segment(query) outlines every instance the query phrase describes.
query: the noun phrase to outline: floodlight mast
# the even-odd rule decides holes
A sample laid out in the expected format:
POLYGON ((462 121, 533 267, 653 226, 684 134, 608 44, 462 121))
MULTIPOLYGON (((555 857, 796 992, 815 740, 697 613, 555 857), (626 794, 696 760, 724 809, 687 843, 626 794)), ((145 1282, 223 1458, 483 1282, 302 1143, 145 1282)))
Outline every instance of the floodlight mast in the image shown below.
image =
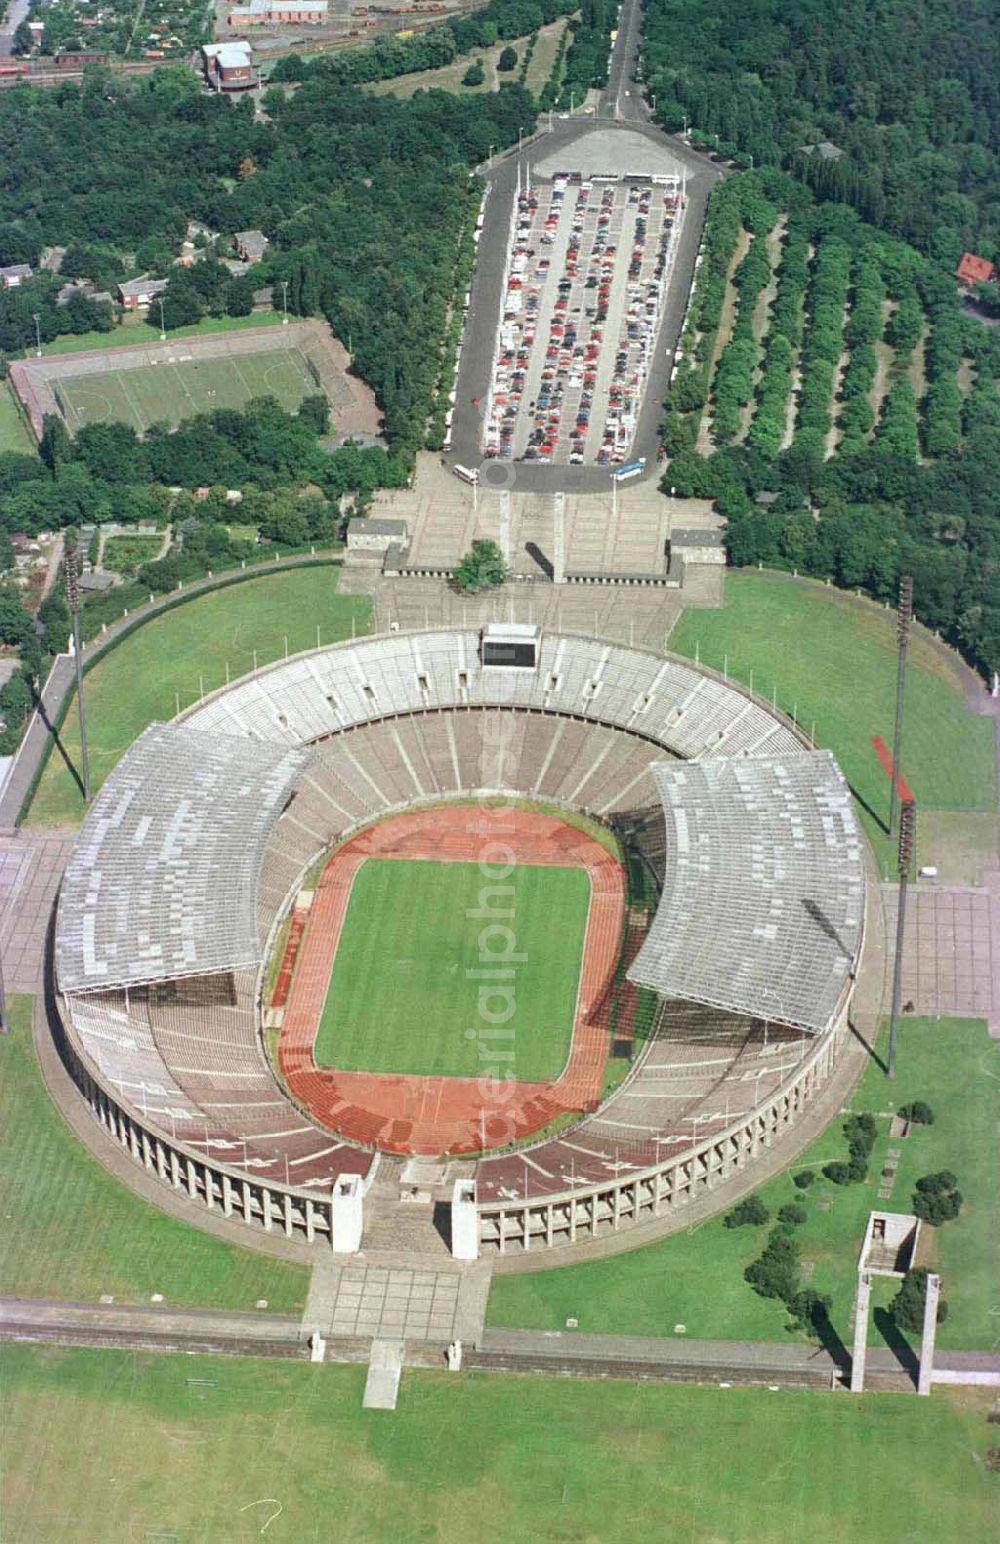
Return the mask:
POLYGON ((907 890, 915 843, 916 807, 912 800, 906 800, 901 803, 898 848, 899 891, 889 1041, 886 1072, 889 1078, 894 1077, 896 1036, 900 1007, 907 890))
POLYGON ((71 614, 81 741, 81 767, 83 796, 85 804, 90 804, 90 786, 83 678, 82 651, 80 633, 76 533, 67 533, 65 557, 68 601, 71 614))
POLYGON ((900 774, 905 683, 908 641, 913 617, 913 580, 911 575, 903 575, 900 580, 897 619, 898 658, 896 704, 890 797, 889 836, 895 835, 899 802, 898 785, 900 774))

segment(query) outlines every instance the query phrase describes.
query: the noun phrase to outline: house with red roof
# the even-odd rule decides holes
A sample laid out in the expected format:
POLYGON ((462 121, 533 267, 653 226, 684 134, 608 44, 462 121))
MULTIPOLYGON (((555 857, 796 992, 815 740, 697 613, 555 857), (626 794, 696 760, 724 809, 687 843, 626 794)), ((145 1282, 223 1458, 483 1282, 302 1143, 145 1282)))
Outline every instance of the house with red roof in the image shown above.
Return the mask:
POLYGON ((987 260, 969 252, 964 252, 956 271, 956 276, 963 287, 969 288, 978 283, 991 283, 996 277, 996 270, 993 264, 987 260))

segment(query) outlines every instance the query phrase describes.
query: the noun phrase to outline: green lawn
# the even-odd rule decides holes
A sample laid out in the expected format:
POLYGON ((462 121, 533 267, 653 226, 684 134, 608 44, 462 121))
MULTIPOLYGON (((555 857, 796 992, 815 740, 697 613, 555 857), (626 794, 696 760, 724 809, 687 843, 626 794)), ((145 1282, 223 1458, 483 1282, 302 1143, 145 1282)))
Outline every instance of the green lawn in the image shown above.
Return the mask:
MULTIPOLYGON (((417 91, 436 89, 454 92, 460 95, 476 95, 497 90, 504 82, 513 83, 519 79, 520 69, 529 40, 524 37, 499 40, 493 47, 476 49, 441 67, 415 72, 370 83, 363 89, 375 95, 392 95, 409 100, 417 91), (463 76, 475 61, 481 61, 485 71, 485 81, 478 87, 462 86, 463 76), (515 48, 518 58, 517 68, 508 72, 498 72, 495 65, 507 44, 515 48)), ((538 95, 550 76, 561 36, 568 24, 567 19, 561 19, 540 29, 525 83, 528 90, 538 95)))
POLYGON ((68 1128, 52 1104, 42 1082, 31 1038, 32 997, 21 996, 11 999, 13 1033, 0 1041, 0 1214, 3 1230, 0 1252, 0 1293, 13 1296, 55 1298, 95 1302, 105 1292, 122 1301, 145 1303, 157 1291, 170 1303, 251 1311, 258 1299, 267 1299, 271 1311, 293 1313, 303 1308, 309 1280, 308 1269, 226 1244, 142 1201, 100 1166, 68 1128))
MULTIPOLYGON (((849 1108, 882 1113, 868 1181, 841 1188, 821 1178, 803 1195, 792 1185, 791 1174, 847 1155, 838 1119, 787 1172, 766 1183, 758 1192, 774 1214, 784 1204, 798 1199, 809 1208, 808 1220, 797 1232, 809 1285, 832 1296, 832 1325, 848 1345, 858 1251, 868 1213, 875 1205, 908 1211, 915 1179, 944 1167, 955 1171, 966 1202, 961 1218, 929 1234, 951 1312, 938 1337, 942 1347, 985 1350, 996 1346, 995 1253, 1000 1213, 995 1182, 1000 1045, 988 1038, 983 1022, 964 1020, 904 1020, 895 1079, 890 1086, 876 1062, 871 1062, 849 1108), (918 1097, 930 1103, 937 1117, 934 1127, 919 1128, 902 1143, 889 1140, 889 1112, 918 1097), (892 1198, 878 1201, 879 1175, 889 1147, 902 1148, 892 1198)), ((757 1296, 743 1280, 743 1270, 765 1245, 768 1227, 726 1229, 720 1217, 646 1247, 603 1260, 542 1272, 494 1277, 489 1306, 491 1324, 557 1330, 572 1316, 582 1330, 640 1335, 669 1335, 680 1322, 691 1337, 734 1339, 784 1339, 786 1314, 781 1303, 757 1296)), ((872 1344, 884 1344, 877 1315, 872 1327, 872 1344)))
MULTIPOLYGON (((86 673, 91 783, 96 790, 138 734, 152 721, 167 719, 225 682, 227 665, 232 680, 253 669, 255 649, 260 666, 289 653, 351 636, 352 625, 359 635, 371 629, 371 603, 367 597, 338 596, 339 567, 317 566, 264 575, 198 597, 143 625, 86 673)), ((28 813, 30 823, 50 825, 81 821, 84 809, 78 786, 57 747, 50 755, 28 813)), ((60 732, 65 752, 76 766, 80 754, 76 708, 70 708, 60 732)))
MULTIPOLYGON (((98 331, 76 335, 63 335, 43 345, 43 355, 57 354, 143 343, 158 343, 160 339, 160 327, 144 320, 127 320, 109 332, 98 331)), ((207 318, 197 324, 170 330, 168 340, 200 336, 261 326, 282 325, 281 313, 269 312, 256 312, 244 317, 207 318)))
MULTIPOLYGON (((726 575, 726 603, 722 610, 684 610, 669 638, 668 648, 722 670, 747 685, 769 698, 776 687, 778 706, 796 712, 799 722, 808 733, 814 725, 817 742, 832 749, 862 805, 861 816, 883 864, 891 851, 880 822, 888 816, 888 781, 871 749, 871 736, 878 735, 892 745, 896 673, 894 613, 856 604, 833 589, 762 571, 738 571, 726 575)), ((903 769, 921 808, 980 811, 995 809, 996 793, 991 720, 967 713, 956 673, 944 662, 919 630, 911 641, 903 769)))
POLYGON ((175 425, 199 413, 218 410, 242 410, 252 398, 272 395, 287 412, 296 410, 304 398, 318 391, 306 363, 306 357, 299 348, 268 349, 256 354, 214 358, 195 358, 180 362, 109 370, 76 377, 65 377, 53 383, 69 429, 74 432, 88 424, 115 421, 130 423, 141 435, 153 424, 175 425))
POLYGON ((462 1543, 477 1535, 512 1541, 693 1541, 702 1544, 908 1544, 931 1540, 983 1544, 995 1538, 997 1480, 983 1465, 991 1439, 986 1392, 941 1391, 929 1399, 621 1383, 406 1371, 394 1414, 361 1410, 365 1368, 4 1345, 6 1477, 5 1537, 12 1544, 108 1544, 174 1540, 200 1544, 325 1544, 331 1541, 462 1543))
POLYGON ((105 538, 101 567, 109 571, 125 575, 134 574, 139 567, 155 558, 163 543, 162 534, 153 535, 125 534, 105 538))
POLYGON ((10 385, 4 381, 0 381, 0 453, 15 452, 25 454, 33 454, 35 450, 35 442, 17 405, 10 385))
POLYGON ((558 1078, 569 1055, 590 894, 589 876, 580 868, 519 865, 508 879, 514 894, 497 898, 495 885, 477 864, 368 859, 356 873, 314 1052, 318 1065, 382 1073, 477 1077, 497 1060, 498 1048, 513 1051, 512 1074, 524 1081, 549 1081, 558 1078), (493 988, 481 973, 496 970, 497 957, 516 951, 510 981, 493 988))

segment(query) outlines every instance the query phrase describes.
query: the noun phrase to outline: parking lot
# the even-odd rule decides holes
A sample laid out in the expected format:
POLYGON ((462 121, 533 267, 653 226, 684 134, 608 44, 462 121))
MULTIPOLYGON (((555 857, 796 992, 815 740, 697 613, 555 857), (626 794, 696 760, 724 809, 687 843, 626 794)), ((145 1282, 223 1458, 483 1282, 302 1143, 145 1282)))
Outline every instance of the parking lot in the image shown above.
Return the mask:
POLYGON ((507 257, 501 317, 485 415, 484 454, 523 461, 616 466, 628 460, 676 252, 682 218, 680 187, 675 178, 647 176, 585 176, 557 172, 549 182, 536 179, 515 197, 507 257))

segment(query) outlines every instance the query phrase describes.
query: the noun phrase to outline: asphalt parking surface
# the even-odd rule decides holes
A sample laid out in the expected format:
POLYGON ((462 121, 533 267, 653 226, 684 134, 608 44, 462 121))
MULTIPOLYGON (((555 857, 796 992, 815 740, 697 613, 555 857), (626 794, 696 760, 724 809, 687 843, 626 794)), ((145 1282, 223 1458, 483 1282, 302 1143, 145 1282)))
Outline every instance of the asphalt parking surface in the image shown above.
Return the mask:
POLYGON ((521 148, 498 158, 485 173, 487 197, 469 309, 466 314, 447 462, 480 469, 482 484, 532 493, 608 491, 609 468, 598 465, 483 460, 484 425, 504 283, 506 258, 518 181, 538 180, 530 168, 579 170, 585 173, 651 171, 653 156, 662 156, 664 173, 681 168, 686 175, 686 209, 656 343, 631 452, 633 458, 645 458, 644 479, 657 477, 656 457, 663 396, 667 388, 694 272, 709 194, 723 172, 711 159, 651 124, 649 107, 636 80, 641 14, 640 0, 623 0, 607 88, 600 95, 593 116, 540 116, 538 133, 521 148))
POLYGON ((557 175, 550 181, 533 183, 517 197, 494 371, 485 416, 485 454, 499 458, 562 464, 620 466, 627 459, 652 358, 678 240, 681 218, 681 181, 664 185, 648 177, 624 180, 557 175))

